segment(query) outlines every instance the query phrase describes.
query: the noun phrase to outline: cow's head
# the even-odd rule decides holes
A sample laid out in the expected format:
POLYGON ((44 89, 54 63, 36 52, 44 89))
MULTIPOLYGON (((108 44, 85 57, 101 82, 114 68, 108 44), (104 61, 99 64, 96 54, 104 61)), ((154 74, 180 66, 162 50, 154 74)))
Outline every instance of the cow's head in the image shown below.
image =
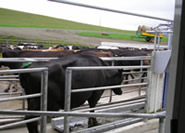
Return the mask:
MULTIPOLYGON (((109 84, 112 85, 120 85, 122 82, 123 81, 122 70, 116 70, 112 71, 112 77, 110 79, 109 84)), ((115 94, 118 95, 122 95, 122 89, 120 88, 114 88, 116 89, 112 89, 115 94)))
MULTIPOLYGON (((4 47, 0 47, 0 58, 9 58, 7 57, 11 58, 15 58, 20 56, 20 50, 12 50, 14 49, 4 47)), ((19 68, 20 67, 20 63, 14 62, 6 62, 0 61, 0 67, 3 66, 8 66, 10 68, 14 69, 15 68, 19 68)))

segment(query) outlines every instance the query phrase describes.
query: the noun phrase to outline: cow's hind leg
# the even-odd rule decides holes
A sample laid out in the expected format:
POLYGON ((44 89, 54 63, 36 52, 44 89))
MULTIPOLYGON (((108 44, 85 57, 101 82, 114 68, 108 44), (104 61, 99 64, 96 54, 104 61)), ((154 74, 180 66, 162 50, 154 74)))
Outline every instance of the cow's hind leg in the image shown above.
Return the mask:
MULTIPOLYGON (((33 98, 35 99, 31 98, 33 99, 27 99, 28 106, 28 110, 30 110, 34 111, 35 109, 35 111, 40 110, 40 103, 39 105, 40 101, 39 98, 33 98)), ((28 128, 29 133, 39 133, 38 126, 38 121, 32 121, 34 122, 30 122, 26 124, 27 126, 27 130, 28 128)), ((25 116, 25 120, 30 120, 30 119, 38 117, 39 116, 25 116)))
MULTIPOLYGON (((88 101, 90 108, 94 108, 96 105, 98 101, 103 93, 103 91, 96 91, 98 92, 94 92, 92 96, 88 99, 88 101)), ((92 127, 95 126, 100 125, 97 121, 95 117, 90 117, 88 121, 88 127, 92 127)), ((92 112, 94 112, 94 110, 89 111, 92 112)))
POLYGON ((147 74, 145 71, 141 77, 142 79, 141 78, 141 83, 145 82, 144 81, 144 79, 147 75, 147 74))

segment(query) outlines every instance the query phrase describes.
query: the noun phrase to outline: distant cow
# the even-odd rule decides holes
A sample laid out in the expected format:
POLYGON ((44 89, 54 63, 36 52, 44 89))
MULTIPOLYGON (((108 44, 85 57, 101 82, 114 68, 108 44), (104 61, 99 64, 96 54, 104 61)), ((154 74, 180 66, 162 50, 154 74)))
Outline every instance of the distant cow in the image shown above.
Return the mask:
MULTIPOLYGON (((141 50, 137 49, 121 48, 123 49, 115 50, 110 50, 112 51, 114 56, 119 57, 126 57, 141 56, 151 56, 151 51, 141 50)), ((116 65, 121 66, 136 66, 141 65, 141 61, 139 60, 133 60, 131 61, 118 61, 114 64, 116 65)), ((125 80, 128 80, 128 76, 131 76, 132 79, 134 79, 134 76, 131 74, 125 74, 124 77, 125 75, 125 80)), ((143 63, 143 65, 150 65, 150 60, 144 60, 143 63)), ((145 77, 148 75, 146 74, 148 73, 144 72, 141 77, 145 77)), ((137 69, 133 70, 136 71, 140 71, 140 69, 135 70, 137 69)), ((130 72, 130 70, 126 70, 125 72, 130 72)), ((141 82, 145 81, 142 78, 141 82)), ((147 69, 142 69, 145 70, 147 69)))
MULTIPOLYGON (((25 58, 38 57, 60 57, 73 54, 74 51, 72 50, 56 51, 23 51, 20 49, 12 49, 8 47, 9 48, 5 47, 1 47, 0 50, 0 54, 2 54, 2 57, 5 58, 22 58, 27 57, 25 58)), ((22 67, 23 65, 23 63, 17 62, 0 62, 0 66, 7 66, 11 69, 17 69, 22 67)), ((3 91, 8 92, 12 87, 13 89, 13 91, 17 91, 17 88, 20 88, 15 80, 14 82, 10 82, 8 85, 8 87, 3 91)))
POLYGON ((110 51, 105 51, 97 49, 91 48, 92 49, 88 49, 77 51, 76 53, 86 54, 89 55, 93 55, 99 57, 113 57, 114 56, 112 52, 110 51))
MULTIPOLYGON (((48 110, 53 111, 57 111, 60 109, 64 109, 65 81, 65 71, 67 67, 90 66, 106 66, 106 64, 100 59, 94 56, 88 55, 78 54, 62 57, 56 60, 53 60, 49 62, 34 63, 28 68, 47 67, 49 71, 48 78, 48 110)), ((81 70, 73 71, 72 76, 72 89, 76 89, 83 88, 103 86, 116 85, 121 84, 122 80, 122 72, 119 72, 119 70, 91 70, 87 71, 81 70)), ((98 90, 96 91, 85 92, 77 93, 72 93, 71 102, 71 108, 78 107, 88 101, 90 108, 95 107, 98 101, 103 94, 103 90, 98 90)), ((20 80, 21 84, 24 89, 26 94, 40 93, 41 79, 41 73, 25 73, 20 75, 20 80)), ((28 99, 28 110, 40 110, 40 101, 39 97, 34 99, 28 99)), ((27 124, 28 129, 30 133, 38 133, 37 122, 32 122, 27 124)), ((121 88, 116 88, 118 89, 113 89, 114 93, 120 95, 122 94, 121 88)), ((96 124, 95 117, 92 121, 92 124, 96 124)), ((32 117, 26 116, 26 120, 32 117)))
MULTIPOLYGON (((73 50, 69 50, 57 51, 23 51, 19 49, 13 49, 15 50, 4 48, 0 48, 0 53, 1 53, 3 58, 22 58, 26 57, 24 58, 40 57, 60 57, 73 54, 74 52, 73 50)), ((7 62, 0 62, 0 65, 9 66, 9 68, 13 69, 20 68, 21 68, 22 64, 23 63, 7 62)))
POLYGON ((21 49, 43 49, 44 47, 45 46, 41 44, 29 43, 19 43, 19 45, 18 43, 16 47, 20 48, 21 49))
POLYGON ((55 49, 60 48, 64 48, 66 50, 82 50, 89 49, 89 47, 78 46, 68 45, 58 45, 54 46, 55 49))

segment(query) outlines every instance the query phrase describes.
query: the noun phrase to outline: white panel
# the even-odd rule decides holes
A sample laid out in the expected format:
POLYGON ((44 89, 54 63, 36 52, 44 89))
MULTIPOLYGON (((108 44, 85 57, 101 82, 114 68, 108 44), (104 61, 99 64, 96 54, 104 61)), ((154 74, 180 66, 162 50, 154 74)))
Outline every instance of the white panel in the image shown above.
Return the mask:
POLYGON ((171 50, 168 50, 164 51, 156 51, 154 55, 154 63, 153 72, 157 73, 161 73, 165 72, 166 69, 168 65, 171 55, 171 50))

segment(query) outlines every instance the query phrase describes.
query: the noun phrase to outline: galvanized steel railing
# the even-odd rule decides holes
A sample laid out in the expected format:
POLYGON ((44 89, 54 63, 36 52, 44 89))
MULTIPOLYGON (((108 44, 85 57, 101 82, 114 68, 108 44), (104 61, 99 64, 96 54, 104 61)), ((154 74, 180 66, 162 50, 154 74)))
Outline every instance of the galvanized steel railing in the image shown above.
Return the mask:
MULTIPOLYGON (((23 73, 36 72, 41 72, 41 93, 33 94, 32 95, 18 96, 10 98, 2 98, 1 97, 0 102, 4 102, 12 100, 17 100, 31 98, 37 97, 41 97, 41 109, 42 111, 46 111, 47 109, 47 92, 48 76, 48 68, 32 68, 30 69, 20 69, 16 70, 18 69, 8 70, 1 70, 0 73, 1 74, 19 73, 23 73)), ((40 118, 35 118, 18 122, 5 125, 1 126, 0 125, 0 129, 4 129, 10 127, 19 125, 30 122, 36 121, 41 119, 41 131, 42 133, 46 132, 46 126, 47 120, 47 116, 43 116, 40 118)), ((23 114, 22 112, 22 115, 25 115, 25 110, 23 114)), ((2 112, 4 111, 2 110, 1 110, 2 112)))
MULTIPOLYGON (((132 85, 118 85, 110 86, 98 87, 88 88, 84 89, 86 88, 80 89, 80 88, 77 90, 71 90, 72 88, 71 89, 72 84, 71 86, 72 75, 72 71, 85 70, 83 71, 87 70, 85 71, 94 70, 110 70, 121 69, 125 70, 140 69, 144 69, 142 68, 148 69, 152 67, 150 66, 95 66, 91 67, 68 67, 66 70, 66 77, 65 86, 66 84, 65 89, 65 106, 64 111, 65 111, 69 112, 70 110, 71 97, 71 93, 86 91, 98 90, 113 89, 123 87, 130 86, 132 85)), ((69 120, 67 116, 65 116, 64 119, 64 131, 65 133, 69 133, 69 120)), ((139 83, 136 85, 147 85, 147 83, 139 83)))
MULTIPOLYGON (((71 93, 80 92, 85 90, 86 91, 87 91, 86 89, 72 90, 71 92, 71 81, 72 71, 75 70, 75 71, 82 70, 102 70, 119 69, 128 70, 137 69, 141 69, 145 68, 148 69, 152 67, 150 66, 111 66, 109 67, 71 67, 67 68, 66 73, 66 82, 65 80, 66 86, 66 91, 67 89, 65 96, 65 110, 64 114, 71 110, 70 109, 70 97, 71 93)), ((124 58, 126 57, 117 58, 114 57, 110 58, 104 58, 103 60, 109 61, 132 60, 149 60, 152 58, 150 57, 130 57, 124 58)), ((126 87, 134 85, 147 85, 147 83, 137 83, 139 84, 123 85, 118 85, 106 87, 98 87, 88 88, 88 92, 89 91, 96 90, 102 90, 115 88, 126 87)), ((65 115, 65 123, 64 128, 66 133, 69 132, 69 125, 67 115, 65 115)), ((44 133, 46 132, 46 118, 45 116, 42 120, 43 125, 41 127, 41 132, 44 133)), ((15 70, 3 70, 0 74, 11 73, 19 73, 15 70)), ((43 97, 45 100, 41 100, 43 108, 41 109, 45 110, 47 103, 44 101, 46 101, 47 97, 45 96, 43 97)), ((17 111, 0 111, 0 113, 5 113, 5 112, 9 113, 16 114, 17 111)), ((20 73, 26 72, 30 72, 30 69, 20 69, 21 72, 20 73)), ((32 111, 30 112, 34 112, 35 115, 37 112, 41 114, 40 115, 44 114, 45 112, 32 111)), ((32 97, 39 96, 42 94, 34 94, 30 96, 27 97, 32 97)), ((45 77, 45 80, 42 80, 42 87, 47 82, 45 77)), ((29 111, 24 112, 22 112, 18 111, 26 116, 29 111)), ((41 70, 37 68, 34 69, 36 72, 39 71, 41 70)), ((73 115, 77 113, 73 112, 69 112, 69 114, 71 114, 73 115)), ((33 120, 27 120, 24 122, 30 122, 33 120)), ((9 99, 7 99, 2 99, 2 101, 5 101, 9 99)), ((26 96, 22 96, 22 98, 27 98, 26 97, 26 96)), ((57 112, 53 112, 53 113, 57 113, 56 115, 58 114, 57 112)), ((101 114, 101 116, 104 116, 102 113, 101 114)), ((11 99, 13 100, 14 99, 18 99, 16 98, 11 99)), ((35 118, 34 120, 39 120, 35 118)), ((42 76, 42 78, 44 77, 46 76, 42 76)), ((15 124, 11 124, 11 126, 13 125, 15 124)), ((9 127, 10 125, 6 126, 9 127)), ((21 98, 17 98, 19 99, 21 99, 21 98)), ((115 116, 117 115, 115 114, 114 114, 115 116)), ((15 126, 17 124, 16 122, 15 126)), ((21 58, 21 60, 20 63, 22 60, 21 58)), ((44 91, 43 93, 45 93, 44 91)), ((20 124, 19 122, 18 124, 20 124)), ((46 113, 47 115, 47 112, 46 113)))

